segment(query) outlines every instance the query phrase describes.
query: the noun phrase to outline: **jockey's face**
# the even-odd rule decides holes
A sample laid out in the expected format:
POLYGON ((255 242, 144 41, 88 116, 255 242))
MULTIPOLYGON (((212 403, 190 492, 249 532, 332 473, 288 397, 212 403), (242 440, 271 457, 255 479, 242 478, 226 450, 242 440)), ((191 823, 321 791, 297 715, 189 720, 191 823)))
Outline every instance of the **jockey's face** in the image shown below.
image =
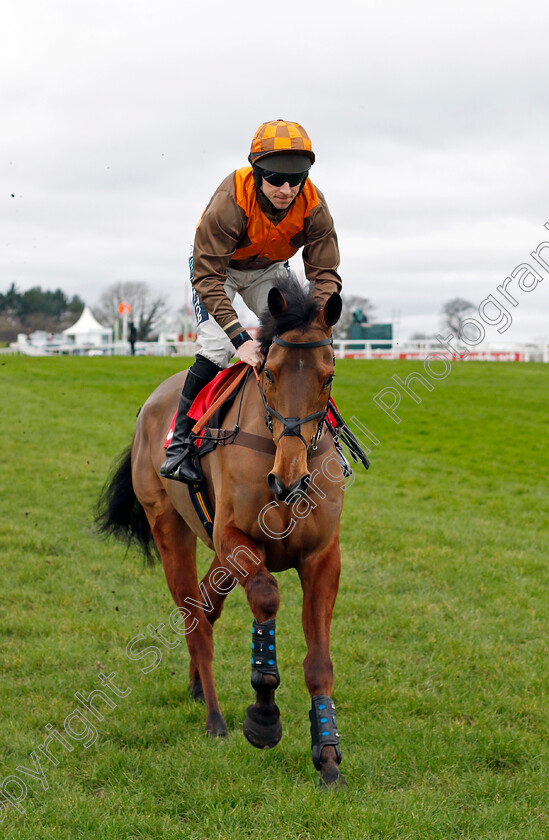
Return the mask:
POLYGON ((301 183, 291 188, 287 182, 280 186, 275 186, 269 183, 263 178, 261 188, 263 192, 276 209, 283 210, 288 208, 299 192, 301 183))

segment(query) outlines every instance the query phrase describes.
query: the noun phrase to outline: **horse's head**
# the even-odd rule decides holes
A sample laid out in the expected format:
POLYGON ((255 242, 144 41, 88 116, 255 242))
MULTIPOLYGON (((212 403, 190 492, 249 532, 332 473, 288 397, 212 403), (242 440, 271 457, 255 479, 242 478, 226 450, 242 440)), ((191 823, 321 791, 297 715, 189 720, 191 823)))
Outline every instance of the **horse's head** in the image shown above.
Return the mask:
POLYGON ((263 317, 260 337, 266 356, 258 379, 266 413, 266 422, 272 430, 276 449, 275 463, 267 481, 276 499, 285 499, 292 493, 306 491, 310 476, 308 461, 320 435, 327 408, 334 371, 334 357, 332 345, 332 327, 340 317, 342 304, 340 295, 334 292, 322 307, 296 283, 272 288, 268 297, 268 312, 263 317))

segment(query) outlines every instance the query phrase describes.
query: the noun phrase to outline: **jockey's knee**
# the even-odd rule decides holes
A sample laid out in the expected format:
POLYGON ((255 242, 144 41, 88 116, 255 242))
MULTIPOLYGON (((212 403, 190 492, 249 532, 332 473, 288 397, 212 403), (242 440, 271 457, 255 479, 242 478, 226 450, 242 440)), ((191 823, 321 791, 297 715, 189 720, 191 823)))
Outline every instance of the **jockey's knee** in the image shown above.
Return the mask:
POLYGON ((197 353, 196 356, 195 361, 190 369, 196 376, 209 382, 220 372, 221 367, 199 353, 197 353))

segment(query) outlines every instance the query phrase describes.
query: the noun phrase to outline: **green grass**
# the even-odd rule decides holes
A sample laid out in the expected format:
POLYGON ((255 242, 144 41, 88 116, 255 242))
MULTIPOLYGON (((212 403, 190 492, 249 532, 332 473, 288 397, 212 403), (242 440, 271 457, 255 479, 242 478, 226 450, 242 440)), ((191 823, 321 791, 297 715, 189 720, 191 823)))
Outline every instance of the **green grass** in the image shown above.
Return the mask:
MULTIPOLYGON (((300 587, 294 571, 279 576, 282 603, 277 624, 282 683, 277 695, 285 731, 280 745, 270 752, 255 751, 240 732, 245 706, 253 699, 249 681, 250 612, 241 589, 230 594, 217 631, 215 668, 220 703, 229 728, 227 740, 215 743, 203 735, 204 711, 186 695, 188 655, 184 646, 164 652, 162 664, 146 676, 124 653, 127 642, 152 624, 166 623, 173 606, 160 567, 146 568, 135 553, 91 534, 92 509, 111 462, 130 441, 137 410, 154 386, 177 369, 177 359, 28 359, 10 356, 0 359, 0 389, 2 515, 0 519, 2 678, 1 682, 0 781, 14 773, 28 783, 24 815, 9 807, 0 829, 8 838, 190 838, 380 838, 394 840, 545 838, 549 835, 548 772, 548 507, 547 494, 549 365, 457 363, 430 393, 419 388, 420 405, 403 395, 398 426, 372 400, 376 393, 422 365, 404 362, 338 362, 334 395, 345 416, 356 415, 379 439, 368 475, 361 470, 346 495, 342 527, 343 572, 333 625, 334 690, 348 790, 324 796, 316 787, 317 774, 310 761, 307 696, 301 666, 305 648, 300 622, 300 587), (15 768, 33 766, 30 753, 44 742, 48 722, 62 731, 64 719, 78 706, 73 694, 101 688, 96 674, 114 672, 117 685, 132 691, 96 723, 97 741, 87 749, 77 742, 71 754, 57 744, 58 767, 42 759, 49 790, 15 768)), ((200 549, 200 571, 207 569, 208 551, 200 549)))

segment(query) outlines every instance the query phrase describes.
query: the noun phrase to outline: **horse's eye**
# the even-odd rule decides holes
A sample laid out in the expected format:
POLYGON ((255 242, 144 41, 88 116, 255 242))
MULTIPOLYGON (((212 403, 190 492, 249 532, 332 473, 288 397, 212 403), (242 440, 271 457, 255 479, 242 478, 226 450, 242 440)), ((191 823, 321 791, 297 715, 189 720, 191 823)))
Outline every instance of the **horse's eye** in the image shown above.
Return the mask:
POLYGON ((330 374, 326 379, 323 385, 323 389, 325 389, 329 387, 332 383, 334 378, 334 374, 330 374))
POLYGON ((269 369, 265 369, 265 374, 267 381, 271 384, 275 383, 271 372, 269 369))

